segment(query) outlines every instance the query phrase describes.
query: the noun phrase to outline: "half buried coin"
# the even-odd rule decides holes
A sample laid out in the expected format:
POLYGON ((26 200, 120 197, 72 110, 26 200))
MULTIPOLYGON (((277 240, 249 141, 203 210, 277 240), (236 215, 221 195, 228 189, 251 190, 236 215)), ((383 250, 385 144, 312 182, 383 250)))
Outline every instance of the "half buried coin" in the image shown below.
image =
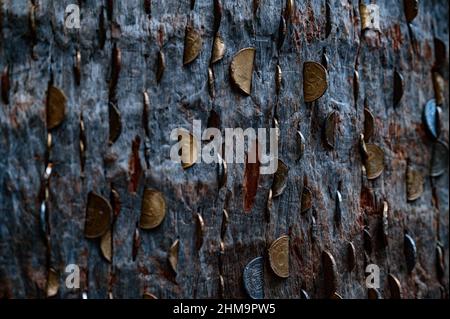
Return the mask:
POLYGON ((245 289, 250 298, 255 299, 264 299, 264 262, 263 257, 257 257, 249 262, 245 267, 243 273, 243 280, 245 289))
POLYGON ((109 229, 111 224, 111 220, 112 210, 110 203, 103 197, 91 191, 88 195, 87 209, 86 213, 85 230, 85 238, 96 238, 100 237, 106 233, 109 229))
POLYGON ((147 188, 144 191, 142 203, 140 222, 140 227, 143 229, 151 229, 155 228, 161 224, 166 215, 166 204, 164 196, 162 193, 156 190, 147 188))
POLYGON ((230 71, 232 84, 238 88, 241 92, 247 95, 251 94, 253 67, 256 49, 252 48, 245 48, 241 50, 234 56, 230 65, 230 71))
POLYGON ((282 278, 289 278, 289 237, 285 235, 286 236, 282 236, 274 241, 269 248, 269 257, 270 265, 274 273, 278 276, 282 278))
POLYGON ((433 147, 433 151, 432 155, 431 164, 430 175, 433 177, 437 177, 442 175, 448 167, 449 159, 449 151, 448 146, 445 142, 441 141, 436 141, 433 147))
POLYGON ((367 156, 365 159, 364 164, 366 171, 367 179, 372 180, 378 178, 382 173, 384 169, 384 152, 378 145, 367 143, 369 144, 365 144, 365 148, 367 152, 367 156))

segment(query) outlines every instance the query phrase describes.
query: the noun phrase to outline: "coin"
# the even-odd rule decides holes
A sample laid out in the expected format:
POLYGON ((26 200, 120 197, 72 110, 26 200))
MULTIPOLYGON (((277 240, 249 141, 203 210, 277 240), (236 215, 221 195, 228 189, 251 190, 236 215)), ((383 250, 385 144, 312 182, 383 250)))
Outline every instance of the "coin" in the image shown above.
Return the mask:
POLYGON ((433 139, 437 139, 439 137, 440 129, 440 122, 438 108, 436 105, 436 101, 434 99, 430 99, 426 104, 423 111, 423 115, 422 119, 427 131, 433 139))
POLYGON ((344 298, 339 294, 340 293, 335 292, 331 295, 330 299, 335 300, 339 300, 344 298))
POLYGON ((221 238, 224 239, 226 234, 226 229, 227 231, 229 217, 228 213, 226 209, 223 209, 223 214, 221 228, 221 238))
POLYGON ((385 200, 383 203, 382 222, 381 228, 382 230, 382 242, 385 247, 388 243, 389 228, 388 209, 388 204, 385 200))
POLYGON ((312 102, 318 99, 323 96, 326 91, 328 87, 327 76, 327 72, 325 68, 321 64, 314 62, 309 61, 304 63, 303 70, 303 83, 304 101, 307 103, 312 102))
POLYGON ((48 274, 46 286, 46 294, 48 298, 56 296, 58 292, 59 288, 59 276, 56 270, 52 268, 50 268, 48 272, 48 274))
POLYGON ((164 219, 166 215, 166 202, 163 194, 159 191, 152 189, 148 188, 144 190, 141 209, 140 227, 144 229, 152 229, 157 227, 161 224, 164 219))
POLYGON ((364 138, 365 142, 368 142, 371 138, 373 136, 374 130, 374 119, 373 115, 368 108, 364 108, 364 138))
POLYGON ((215 36, 213 44, 213 48, 211 60, 211 64, 212 62, 213 64, 221 60, 223 57, 225 53, 225 48, 226 50, 225 44, 223 39, 219 33, 218 32, 215 36))
POLYGON ((199 55, 201 51, 202 47, 202 39, 200 33, 192 27, 188 26, 186 29, 185 37, 184 50, 183 60, 183 64, 186 65, 194 61, 199 55))
POLYGON ((112 209, 110 203, 103 197, 91 191, 88 195, 86 214, 85 229, 85 238, 96 238, 100 237, 106 233, 109 229, 111 224, 111 219, 112 209))
POLYGON ((215 80, 213 71, 211 67, 208 67, 208 91, 211 98, 214 98, 215 96, 215 80))
POLYGON ((135 261, 137 257, 138 252, 141 245, 141 241, 139 229, 137 224, 134 232, 132 250, 132 260, 135 261))
POLYGON ((310 299, 310 298, 307 292, 303 289, 300 290, 300 295, 301 299, 310 299))
POLYGON ((47 129, 49 130, 55 128, 61 124, 65 118, 66 114, 66 108, 67 98, 62 90, 54 86, 49 86, 48 90, 47 103, 47 129))
POLYGON ((278 159, 278 167, 274 177, 271 189, 272 189, 272 197, 275 198, 281 195, 285 189, 286 187, 289 169, 288 167, 282 160, 278 159))
POLYGON ((108 230, 101 238, 100 245, 100 249, 103 256, 108 262, 111 262, 112 258, 112 241, 111 230, 108 230))
POLYGON ((382 299, 381 294, 378 290, 379 289, 373 288, 369 288, 368 291, 368 299, 372 300, 381 299, 382 299))
POLYGON ((264 261, 263 257, 257 257, 249 262, 245 267, 243 273, 243 280, 245 289, 249 297, 253 299, 264 299, 264 261))
POLYGON ((205 229, 205 224, 202 216, 198 213, 196 215, 196 235, 196 247, 198 251, 202 246, 203 244, 203 240, 205 229))
POLYGON ((178 133, 179 146, 181 154, 179 152, 181 163, 184 170, 191 167, 197 162, 199 150, 199 144, 196 138, 192 134, 187 131, 183 129, 179 129, 177 135, 178 133))
POLYGON ((172 270, 176 273, 177 273, 178 258, 179 250, 179 241, 177 238, 171 246, 169 250, 168 256, 168 260, 172 270))
POLYGON ((366 226, 363 231, 363 236, 364 248, 366 252, 370 255, 372 252, 372 236, 368 227, 366 226))
POLYGON ((352 242, 348 242, 347 247, 347 253, 348 269, 350 272, 355 268, 356 264, 356 251, 353 243, 352 242))
POLYGON ((302 214, 308 211, 312 206, 312 193, 310 189, 308 187, 304 186, 302 191, 301 200, 301 212, 302 214))
POLYGON ((406 180, 407 192, 407 197, 408 201, 414 201, 418 199, 422 194, 423 192, 423 183, 424 183, 422 174, 408 165, 407 172, 406 180))
POLYGON ((394 275, 390 274, 388 276, 388 282, 390 293, 390 298, 393 299, 401 299, 402 297, 402 295, 401 290, 402 290, 400 282, 394 275))
POLYGON ((296 160, 300 160, 303 156, 305 152, 305 139, 303 135, 300 131, 297 131, 296 134, 296 154, 297 152, 296 160))
POLYGON ((221 0, 214 0, 214 30, 216 33, 219 28, 221 23, 223 9, 222 8, 222 4, 221 0))
POLYGON ((120 111, 119 110, 114 103, 110 102, 109 105, 109 140, 111 144, 115 142, 119 137, 122 131, 122 127, 120 111))
POLYGON ((159 83, 160 83, 166 67, 165 56, 163 52, 164 51, 159 51, 157 57, 156 80, 158 84, 159 83))
POLYGON ((434 93, 436 101, 436 104, 442 106, 445 102, 445 89, 444 91, 445 85, 445 81, 443 77, 438 73, 440 72, 433 72, 432 76, 433 82, 434 93))
POLYGON ((416 17, 418 14, 418 9, 419 11, 418 4, 418 0, 404 0, 404 6, 405 16, 408 23, 412 22, 416 17))
POLYGON ((218 160, 217 167, 218 173, 217 171, 218 177, 218 183, 219 189, 226 185, 227 179, 227 165, 219 153, 217 153, 218 160))
POLYGON ((322 254, 323 271, 324 277, 324 284, 325 292, 327 297, 331 297, 335 293, 337 289, 338 280, 337 275, 337 268, 335 260, 331 253, 328 251, 323 251, 322 254))
POLYGON ((341 223, 342 215, 342 196, 339 190, 336 190, 335 207, 335 220, 337 224, 339 224, 341 223))
POLYGON ((404 91, 404 80, 402 75, 396 70, 394 72, 394 91, 393 95, 394 103, 394 107, 398 106, 402 98, 404 91))
POLYGON ((284 42, 287 31, 287 27, 285 19, 282 15, 280 18, 278 32, 278 50, 280 50, 284 42))
POLYGON ((414 268, 416 264, 417 256, 417 250, 415 242, 412 237, 408 234, 404 234, 404 251, 406 262, 408 272, 411 273, 414 268))
POLYGON ((144 292, 143 297, 143 299, 159 299, 153 294, 148 292, 144 292))
POLYGON ((382 173, 384 169, 384 152, 378 145, 367 143, 369 144, 365 144, 366 149, 367 153, 367 157, 364 162, 366 171, 367 179, 372 180, 378 178, 382 173))
POLYGON ((275 76, 276 92, 278 95, 281 91, 282 87, 282 71, 280 66, 279 63, 276 67, 275 76))
POLYGON ((438 277, 438 279, 442 281, 445 275, 445 256, 443 248, 439 242, 436 247, 436 269, 438 277))
POLYGON ((245 48, 241 50, 234 56, 230 65, 230 73, 232 84, 243 93, 247 95, 251 94, 253 67, 256 49, 252 48, 245 48))
POLYGON ((282 278, 289 278, 289 236, 281 236, 273 242, 269 248, 269 257, 270 265, 274 273, 278 276, 282 278))
POLYGON ((358 101, 360 86, 360 80, 359 73, 357 69, 354 70, 353 81, 353 94, 355 105, 358 101))
POLYGON ((9 96, 10 86, 9 71, 9 67, 7 64, 4 69, 1 76, 1 93, 2 99, 5 104, 9 104, 9 96))
POLYGON ((327 146, 333 149, 335 146, 335 134, 337 122, 339 117, 339 113, 337 111, 333 111, 328 114, 328 115, 325 122, 324 131, 325 142, 327 146))

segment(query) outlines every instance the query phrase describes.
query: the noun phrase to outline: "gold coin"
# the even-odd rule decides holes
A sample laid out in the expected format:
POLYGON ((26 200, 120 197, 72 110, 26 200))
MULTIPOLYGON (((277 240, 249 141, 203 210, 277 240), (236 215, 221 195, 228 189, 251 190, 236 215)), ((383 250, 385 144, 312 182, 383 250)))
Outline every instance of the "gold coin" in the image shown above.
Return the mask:
POLYGON ((202 47, 202 39, 200 33, 196 30, 190 26, 189 25, 186 29, 184 48, 183 64, 186 65, 192 62, 197 58, 201 51, 202 47))
POLYGON ((418 171, 408 166, 407 171, 406 179, 407 193, 407 197, 408 201, 412 201, 416 200, 420 197, 423 192, 423 178, 422 174, 418 171))
POLYGON ((225 44, 222 38, 219 33, 217 33, 214 39, 213 45, 213 49, 212 54, 211 63, 215 63, 221 60, 223 57, 225 53, 225 44))
POLYGON ((282 278, 289 278, 289 236, 282 236, 273 242, 269 248, 269 257, 270 265, 272 269, 276 275, 282 278))
POLYGON ((111 219, 112 209, 110 203, 103 197, 90 191, 88 195, 87 209, 86 213, 85 230, 85 238, 96 238, 100 237, 106 233, 110 227, 111 223, 111 219))
POLYGON ((232 84, 236 86, 241 92, 247 95, 251 94, 253 67, 256 49, 252 48, 245 48, 241 50, 234 56, 230 65, 230 72, 232 84))
POLYGON ((147 188, 144 191, 142 203, 140 222, 140 227, 144 229, 151 229, 155 228, 161 224, 166 215, 166 204, 164 196, 162 193, 156 190, 147 188))
POLYGON ((111 230, 108 230, 101 238, 100 244, 100 248, 103 256, 108 262, 111 262, 112 258, 112 241, 111 230))
POLYGON ((191 168, 196 162, 198 158, 198 142, 196 138, 186 130, 180 129, 178 132, 179 145, 181 154, 179 153, 183 169, 191 168))
POLYGON ((174 272, 177 273, 178 258, 179 250, 179 240, 177 239, 172 245, 169 250, 168 259, 171 267, 174 272))
POLYGON ((365 166, 367 178, 371 180, 378 178, 382 173, 384 169, 384 151, 378 146, 374 144, 365 144, 367 153, 367 157, 365 160, 365 166))
POLYGON ((54 128, 58 126, 62 123, 65 118, 66 114, 66 108, 67 98, 63 92, 63 91, 56 87, 52 86, 48 87, 47 116, 47 127, 49 130, 54 128))
POLYGON ((55 269, 51 268, 50 268, 48 272, 47 282, 46 287, 46 293, 47 297, 53 297, 57 295, 59 288, 59 276, 55 269))
POLYGON ((314 62, 309 61, 304 63, 303 70, 303 85, 304 99, 306 103, 312 102, 318 99, 323 96, 326 91, 328 87, 327 78, 327 72, 325 68, 321 64, 314 62))

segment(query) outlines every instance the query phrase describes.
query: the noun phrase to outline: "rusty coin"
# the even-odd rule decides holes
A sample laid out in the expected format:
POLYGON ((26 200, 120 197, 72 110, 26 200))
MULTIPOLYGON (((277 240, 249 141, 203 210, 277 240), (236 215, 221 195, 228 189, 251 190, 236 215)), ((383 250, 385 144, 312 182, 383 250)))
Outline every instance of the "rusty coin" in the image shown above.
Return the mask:
POLYGON ((303 70, 303 85, 304 99, 306 103, 312 102, 318 99, 323 96, 326 91, 328 87, 327 72, 325 68, 320 64, 316 62, 309 61, 304 63, 303 70))

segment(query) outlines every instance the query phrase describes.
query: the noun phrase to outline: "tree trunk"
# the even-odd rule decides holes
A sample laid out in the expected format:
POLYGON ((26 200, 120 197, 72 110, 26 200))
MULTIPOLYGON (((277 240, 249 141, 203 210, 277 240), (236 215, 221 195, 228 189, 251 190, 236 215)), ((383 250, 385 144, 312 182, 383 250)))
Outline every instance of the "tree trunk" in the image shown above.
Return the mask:
MULTIPOLYGON (((215 79, 215 96, 209 93, 208 74, 214 36, 214 0, 184 1, 174 0, 80 1, 81 30, 65 27, 65 9, 72 1, 2 1, 0 8, 0 68, 3 72, 0 116, 0 298, 45 298, 49 269, 56 270, 59 286, 56 298, 80 298, 85 291, 89 298, 142 298, 145 291, 159 298, 246 298, 242 270, 254 258, 264 256, 264 298, 301 298, 302 288, 312 298, 328 298, 322 253, 329 250, 336 262, 336 292, 344 298, 367 298, 365 266, 374 263, 380 268, 380 295, 387 299, 394 294, 387 281, 389 273, 399 279, 403 298, 448 298, 448 262, 442 275, 438 274, 436 250, 439 240, 448 261, 448 172, 436 179, 428 176, 434 142, 422 123, 422 110, 427 101, 435 97, 431 73, 439 53, 434 44, 434 37, 442 40, 448 49, 448 1, 420 1, 418 15, 408 26, 402 1, 376 0, 380 13, 380 30, 361 30, 359 1, 296 0, 290 16, 284 0, 222 1, 222 16, 219 31, 226 45, 225 58, 211 66, 215 79), (266 208, 274 175, 247 174, 250 165, 228 163, 226 185, 220 188, 214 164, 198 163, 186 169, 170 160, 171 130, 182 126, 192 132, 193 120, 201 120, 204 129, 213 110, 219 116, 222 134, 226 128, 271 128, 276 117, 280 127, 279 157, 289 168, 286 190, 266 208), (112 263, 108 263, 101 255, 98 239, 84 238, 88 192, 94 192, 109 199, 112 188, 120 195, 119 213, 112 227, 112 263), (364 129, 364 106, 375 116, 375 131, 370 141, 384 149, 385 166, 382 175, 373 181, 366 178, 359 138, 364 129), (256 49, 250 97, 232 87, 229 69, 234 54, 248 46, 256 49), (168 211, 161 225, 151 231, 139 228, 143 192, 148 187, 163 193, 168 211), (321 62, 328 69, 328 90, 314 103, 304 103, 303 68, 305 61, 321 62), (267 251, 272 242, 284 234, 289 236, 289 277, 281 280, 271 269, 267 251), (49 130, 46 110, 49 84, 61 89, 67 98, 67 110, 62 124, 49 130), (200 55, 191 63, 183 65, 186 26, 199 30, 203 42, 200 55), (406 176, 408 165, 424 176, 423 192, 419 199, 408 202, 406 176), (327 147, 323 134, 325 119, 332 110, 338 111, 334 148, 327 147), (120 110, 121 132, 115 143, 110 143, 110 101, 120 110), (73 263, 81 268, 80 289, 67 288, 65 267, 73 263), (405 255, 405 230, 417 246, 417 262, 410 273, 405 255), (388 202, 389 234, 387 248, 380 242, 383 202, 388 202), (404 95, 394 108, 394 71, 404 76, 404 95), (290 156, 299 130, 305 138, 305 151, 300 161, 290 156), (167 255, 176 238, 179 242, 177 272, 172 271, 167 255), (301 215, 301 195, 306 185, 312 192, 312 208, 301 215), (255 200, 247 213, 244 208, 249 185, 257 185, 255 200), (355 246, 356 266, 349 272, 347 249, 350 241, 355 246), (162 51, 166 64, 161 79, 157 82, 158 54, 162 51), (204 219, 203 244, 199 247, 197 212, 204 219), (285 15, 287 34, 280 47, 280 16, 285 15), (277 93, 275 74, 277 64, 282 70, 282 89, 277 93), (336 220, 336 190, 342 195, 340 222, 336 220), (221 235, 224 208, 230 217, 225 233, 221 235), (144 90, 149 94, 148 115, 144 121, 144 90), (81 55, 79 86, 76 77, 77 50, 81 55), (47 182, 44 177, 47 164, 52 162, 52 172, 47 182), (85 162, 80 151, 80 136, 85 142, 85 162), (114 47, 120 50, 121 61, 114 62, 114 47), (48 131, 52 135, 51 148, 47 146, 48 131), (41 213, 41 203, 46 203, 45 215, 41 213), (99 23, 103 14, 105 34, 99 23), (136 229, 140 235, 140 246, 135 238, 136 229)), ((448 59, 446 51, 444 67, 438 69, 444 77, 441 139, 448 140, 448 59)))

